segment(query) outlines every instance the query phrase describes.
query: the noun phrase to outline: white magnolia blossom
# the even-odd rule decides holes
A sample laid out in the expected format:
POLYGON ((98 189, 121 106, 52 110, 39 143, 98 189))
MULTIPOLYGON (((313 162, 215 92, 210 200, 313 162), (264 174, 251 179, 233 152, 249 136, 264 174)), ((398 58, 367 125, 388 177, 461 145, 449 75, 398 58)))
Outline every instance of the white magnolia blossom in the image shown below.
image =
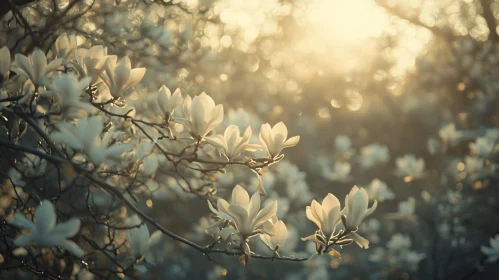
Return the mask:
POLYGON ((335 138, 335 147, 338 151, 347 156, 349 156, 353 154, 354 153, 354 149, 351 148, 352 143, 351 142, 350 138, 348 136, 340 135, 335 138))
POLYGON ((9 76, 9 72, 11 64, 11 58, 9 49, 6 45, 0 49, 0 86, 1 88, 3 83, 8 80, 9 76))
POLYGON ((104 66, 105 70, 105 74, 99 75, 108 88, 111 95, 116 99, 122 97, 126 90, 135 85, 142 80, 145 74, 146 70, 145 68, 131 68, 131 62, 128 56, 123 57, 117 64, 117 57, 113 55, 108 57, 104 66))
POLYGON ((237 234, 241 242, 255 235, 264 233, 263 231, 262 224, 269 219, 276 215, 277 207, 277 201, 273 200, 260 210, 260 194, 256 191, 250 199, 248 192, 240 186, 236 185, 232 192, 232 197, 230 203, 220 197, 217 201, 217 209, 214 208, 209 201, 208 204, 212 212, 222 219, 232 222, 235 228, 233 229, 228 227, 223 229, 219 234, 226 240, 230 235, 237 234))
POLYGON ((54 44, 54 52, 56 57, 59 58, 67 58, 71 56, 76 49, 77 47, 77 39, 75 35, 68 35, 64 33, 65 34, 63 34, 57 38, 54 44))
POLYGON ((349 175, 351 171, 351 166, 349 162, 346 162, 336 161, 333 166, 333 170, 327 170, 330 171, 324 174, 323 174, 326 178, 335 181, 348 182, 351 178, 349 175))
POLYGON ((469 147, 472 153, 478 156, 483 157, 488 157, 494 150, 494 145, 495 147, 494 141, 489 138, 485 137, 478 137, 475 142, 470 142, 469 147))
POLYGON ((173 94, 171 92, 164 84, 159 90, 157 94, 157 102, 161 110, 166 118, 168 118, 173 114, 175 109, 180 105, 183 103, 183 98, 180 89, 176 89, 173 94))
POLYGON ((283 122, 280 122, 272 127, 268 123, 261 126, 259 137, 269 155, 273 158, 279 154, 283 150, 281 149, 292 147, 298 144, 300 136, 295 136, 288 139, 288 132, 287 128, 283 122))
POLYGON ((365 170, 372 167, 379 163, 385 163, 389 161, 390 157, 388 147, 375 143, 361 148, 359 161, 361 165, 365 170))
POLYGON ((183 112, 186 119, 181 121, 186 125, 192 135, 197 138, 200 137, 204 137, 216 127, 222 123, 224 115, 223 106, 220 104, 216 105, 213 99, 204 92, 199 95, 192 98, 189 96, 186 97, 183 104, 183 112))
POLYGON ((76 49, 76 61, 71 62, 73 66, 80 76, 81 77, 91 77, 90 85, 96 84, 100 79, 100 75, 104 70, 104 66, 106 62, 108 57, 107 52, 107 48, 100 45, 96 45, 98 46, 93 46, 89 49, 81 48, 76 49))
POLYGON ((462 135, 462 133, 456 130, 455 124, 453 123, 449 123, 441 128, 439 131, 439 135, 440 137, 445 143, 454 144, 459 140, 462 135))
POLYGON ((326 197, 323 200, 321 205, 315 200, 312 201, 311 205, 306 207, 306 215, 308 219, 315 223, 328 239, 333 236, 337 226, 341 219, 340 208, 341 206, 339 200, 332 194, 328 193, 326 197))
POLYGON ((346 230, 352 231, 356 231, 363 220, 367 217, 372 214, 377 207, 377 201, 375 200, 373 205, 368 209, 369 198, 367 192, 363 188, 359 188, 355 185, 351 190, 349 194, 346 195, 345 200, 345 206, 341 213, 343 217, 342 221, 344 226, 346 230))
POLYGON ((390 213, 386 215, 387 218, 392 219, 400 219, 411 220, 415 218, 416 203, 416 199, 412 198, 414 197, 410 197, 405 201, 400 201, 398 205, 398 211, 394 213, 390 213))
POLYGON ((407 154, 402 157, 396 158, 397 174, 400 176, 410 178, 418 178, 422 176, 425 168, 425 164, 423 159, 421 158, 417 158, 413 155, 411 154, 407 154))
POLYGON ((485 161, 483 158, 468 156, 466 156, 464 161, 465 165, 465 170, 474 178, 482 174, 486 174, 490 171, 485 167, 485 161))
POLYGON ((495 237, 490 239, 490 247, 489 247, 482 245, 480 249, 483 254, 487 256, 487 262, 491 263, 497 261, 499 258, 499 234, 496 234, 495 237))
POLYGON ((17 246, 23 247, 33 243, 43 247, 52 247, 59 246, 64 248, 75 256, 79 258, 83 257, 85 253, 76 243, 67 239, 77 234, 80 228, 80 222, 79 218, 73 218, 63 223, 56 224, 56 220, 57 218, 53 204, 49 200, 44 200, 40 206, 38 206, 34 215, 35 220, 34 222, 28 219, 21 214, 17 212, 15 219, 8 222, 16 227, 28 229, 31 234, 23 234, 19 236, 14 240, 14 244, 17 246))
POLYGON ((410 248, 412 243, 410 237, 399 233, 395 233, 397 234, 392 235, 390 240, 389 240, 386 247, 392 251, 401 251, 406 250, 410 248))
MULTIPOLYGON (((315 223, 324 235, 326 243, 322 246, 328 246, 330 240, 334 237, 337 226, 341 220, 344 227, 344 233, 361 247, 367 249, 369 246, 369 241, 364 238, 357 233, 358 227, 365 218, 373 213, 377 206, 376 200, 372 207, 368 209, 368 198, 365 190, 354 186, 345 199, 345 207, 340 212, 340 202, 334 195, 328 194, 324 199, 321 206, 317 201, 313 200, 311 206, 306 206, 306 214, 307 218, 315 223)), ((321 243, 325 242, 316 239, 316 235, 312 235, 301 239, 304 240, 311 240, 321 243)))
POLYGON ((58 131, 52 133, 50 136, 52 140, 58 143, 65 143, 74 150, 82 150, 94 164, 99 164, 108 159, 109 158, 118 159, 122 153, 130 150, 131 148, 130 144, 116 144, 109 146, 112 134, 108 132, 101 138, 104 127, 102 121, 96 117, 92 117, 88 119, 80 118, 75 126, 66 122, 61 122, 56 125, 58 131))
POLYGON ((240 131, 238 127, 234 125, 229 125, 226 129, 223 136, 218 134, 212 137, 208 137, 205 139, 208 143, 221 150, 228 159, 232 159, 240 155, 242 155, 247 151, 253 151, 260 150, 262 147, 256 144, 248 144, 252 134, 251 127, 248 126, 243 136, 240 138, 240 131))
POLYGON ((382 202, 386 200, 391 200, 395 198, 395 195, 392 190, 388 187, 386 183, 376 178, 376 179, 372 180, 367 189, 367 191, 368 195, 371 200, 376 200, 382 202))
POLYGON ((280 220, 275 223, 274 224, 271 220, 267 220, 267 221, 263 223, 263 231, 273 235, 264 234, 260 234, 261 239, 268 248, 272 251, 283 246, 288 238, 288 231, 286 225, 280 220))
POLYGON ((11 69, 18 74, 27 78, 31 80, 35 86, 40 86, 45 80, 47 75, 56 70, 62 63, 62 59, 56 59, 48 63, 45 54, 39 49, 35 49, 29 58, 21 54, 16 54, 15 59, 17 67, 11 69))
POLYGON ((139 227, 137 227, 127 230, 127 240, 130 244, 131 248, 131 252, 135 259, 141 259, 143 256, 146 261, 150 263, 155 264, 155 259, 152 253, 153 249, 158 245, 161 240, 162 233, 159 231, 155 231, 151 236, 146 224, 144 224, 139 227))
POLYGON ((96 109, 91 104, 86 101, 83 101, 81 97, 82 94, 89 84, 91 79, 87 77, 79 81, 74 75, 68 74, 64 74, 54 78, 52 82, 48 87, 49 91, 44 92, 44 94, 50 94, 54 97, 55 101, 63 112, 68 110, 72 108, 77 108, 85 110, 87 112, 94 112, 96 109))

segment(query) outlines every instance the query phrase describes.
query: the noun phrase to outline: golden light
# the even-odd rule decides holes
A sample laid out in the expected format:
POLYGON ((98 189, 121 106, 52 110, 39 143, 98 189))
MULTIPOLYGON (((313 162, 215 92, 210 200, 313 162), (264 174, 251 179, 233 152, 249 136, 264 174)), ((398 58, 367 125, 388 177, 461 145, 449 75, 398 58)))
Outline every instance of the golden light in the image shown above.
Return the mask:
POLYGON ((389 24, 389 17, 371 0, 313 0, 307 8, 306 19, 313 27, 313 32, 319 37, 331 44, 339 43, 344 44, 356 43, 367 38, 379 36, 389 24))

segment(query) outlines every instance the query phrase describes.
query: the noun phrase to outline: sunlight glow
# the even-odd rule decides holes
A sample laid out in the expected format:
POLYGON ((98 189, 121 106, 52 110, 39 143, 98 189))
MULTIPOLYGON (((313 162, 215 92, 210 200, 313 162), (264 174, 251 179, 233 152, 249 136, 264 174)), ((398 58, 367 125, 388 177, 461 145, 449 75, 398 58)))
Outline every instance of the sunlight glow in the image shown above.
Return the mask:
POLYGON ((342 43, 356 43, 366 38, 379 36, 389 24, 389 17, 385 15, 381 9, 374 4, 374 1, 366 0, 313 0, 307 9, 306 16, 307 21, 312 25, 316 36, 323 38, 328 43, 332 43, 340 41, 342 43))

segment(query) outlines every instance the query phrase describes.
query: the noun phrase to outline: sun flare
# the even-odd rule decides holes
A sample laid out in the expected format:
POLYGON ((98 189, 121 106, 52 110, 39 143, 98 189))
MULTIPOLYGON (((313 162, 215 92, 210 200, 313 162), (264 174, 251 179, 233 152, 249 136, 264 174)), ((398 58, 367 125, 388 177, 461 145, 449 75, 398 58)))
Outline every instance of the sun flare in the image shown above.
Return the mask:
POLYGON ((316 36, 328 43, 337 44, 348 44, 357 43, 371 37, 378 37, 389 24, 389 18, 380 8, 375 5, 373 1, 367 0, 314 0, 309 4, 306 14, 306 20, 312 27, 316 36))

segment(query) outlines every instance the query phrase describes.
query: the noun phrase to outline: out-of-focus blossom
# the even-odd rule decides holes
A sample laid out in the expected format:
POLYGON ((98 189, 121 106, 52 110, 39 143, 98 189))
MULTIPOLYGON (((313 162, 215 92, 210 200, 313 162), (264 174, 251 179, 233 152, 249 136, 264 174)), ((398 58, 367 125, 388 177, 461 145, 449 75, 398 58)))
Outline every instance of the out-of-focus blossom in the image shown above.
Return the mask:
POLYGON ((62 59, 56 59, 47 64, 47 59, 44 53, 39 49, 35 49, 29 58, 21 54, 15 54, 16 67, 12 69, 14 72, 31 80, 35 86, 39 86, 46 81, 46 76, 57 69, 62 64, 62 59))
POLYGON ((217 135, 210 137, 205 138, 206 141, 215 147, 221 150, 228 159, 232 159, 240 155, 244 155, 245 151, 254 151, 262 149, 261 145, 253 144, 249 144, 250 136, 251 138, 252 132, 251 127, 247 127, 243 136, 240 138, 240 132, 238 127, 234 125, 231 125, 225 129, 224 135, 217 135))
POLYGON ((109 56, 106 61, 104 66, 105 70, 105 74, 99 75, 108 88, 110 93, 113 97, 117 99, 123 96, 126 90, 137 84, 137 83, 141 81, 145 74, 146 70, 145 68, 131 68, 131 62, 128 56, 123 57, 117 64, 117 56, 109 56))
POLYGON ((155 264, 155 260, 152 251, 158 244, 161 240, 162 233, 159 231, 155 231, 151 236, 146 224, 144 224, 139 227, 137 227, 127 230, 127 239, 130 244, 131 248, 131 252, 135 259, 140 260, 143 256, 146 261, 150 263, 155 264))
POLYGON ((376 200, 382 202, 386 200, 391 200, 395 198, 395 196, 393 192, 388 187, 386 183, 376 178, 370 183, 368 189, 367 187, 367 192, 371 200, 376 200))
POLYGON ((73 149, 83 151, 93 163, 98 164, 110 158, 118 159, 122 153, 130 150, 131 148, 130 144, 114 144, 109 146, 112 134, 108 132, 102 139, 101 136, 104 128, 101 120, 95 117, 87 119, 82 118, 78 119, 77 125, 72 125, 66 122, 61 122, 56 125, 58 131, 52 133, 50 136, 53 141, 60 143, 65 143, 73 149))
POLYGON ((388 148, 386 146, 374 143, 364 147, 361 149, 359 161, 361 165, 365 170, 372 167, 379 163, 385 163, 389 161, 390 157, 388 148))
POLYGON ((331 180, 336 181, 346 182, 350 180, 351 178, 349 175, 351 171, 351 167, 350 163, 346 162, 335 161, 333 168, 334 169, 323 175, 327 178, 331 180))
POLYGON ((480 249, 483 254, 487 256, 487 262, 491 263, 497 261, 499 258, 499 234, 496 234, 495 237, 490 239, 490 247, 489 247, 482 245, 480 249))
POLYGON ((62 112, 64 112, 73 108, 77 108, 82 109, 89 113, 97 110, 93 106, 86 101, 82 100, 81 96, 84 91, 88 86, 91 78, 86 77, 79 81, 74 75, 68 74, 64 74, 54 78, 51 85, 48 86, 50 90, 43 93, 46 94, 50 94, 54 97, 55 101, 59 106, 62 112))
POLYGON ((398 207, 398 212, 394 213, 387 214, 386 217, 390 219, 400 219, 413 220, 415 217, 416 201, 413 197, 409 197, 408 200, 404 201, 400 201, 398 207))
POLYGON ((224 112, 222 104, 216 105, 213 99, 204 92, 199 95, 192 98, 188 96, 185 98, 183 106, 183 112, 186 119, 185 121, 179 120, 185 124, 193 136, 197 138, 204 137, 223 121, 224 112))
POLYGON ((34 217, 35 221, 34 222, 28 219, 21 214, 17 212, 15 219, 8 222, 16 227, 28 229, 31 234, 23 234, 19 236, 14 240, 14 245, 22 247, 26 246, 31 243, 35 243, 40 246, 45 247, 50 247, 61 246, 67 250, 75 256, 79 258, 83 257, 84 252, 77 244, 70 240, 67 239, 77 234, 80 227, 80 222, 79 218, 73 218, 63 223, 56 224, 56 220, 57 218, 53 204, 49 200, 44 200, 41 205, 37 207, 34 217))
POLYGON ((11 64, 11 58, 9 48, 8 49, 6 45, 0 49, 0 87, 8 80, 9 76, 9 72, 11 64))
POLYGON ((431 155, 436 155, 438 152, 440 148, 440 142, 437 140, 433 138, 429 138, 426 146, 428 150, 431 155))
POLYGON ((274 224, 271 220, 267 220, 267 221, 263 223, 263 231, 272 234, 270 237, 268 234, 260 234, 261 239, 267 246, 272 251, 284 245, 288 237, 288 231, 286 225, 280 220, 275 223, 274 224))
POLYGON ((410 237, 399 233, 395 233, 397 234, 392 235, 391 239, 388 241, 387 246, 390 250, 395 251, 400 251, 405 250, 410 248, 412 243, 410 237))
POLYGON ((459 140, 462 134, 461 132, 457 131, 454 123, 449 123, 441 128, 439 131, 439 135, 442 140, 446 143, 453 145, 454 144, 459 140))
POLYGON ((335 148, 341 153, 348 157, 354 154, 354 149, 351 148, 351 141, 349 137, 348 136, 340 135, 335 138, 335 148))
POLYGON ((465 162, 465 168, 466 172, 468 172, 471 177, 470 177, 472 180, 477 178, 483 175, 490 173, 490 170, 485 167, 485 161, 483 158, 468 156, 466 156, 465 159, 464 164, 465 162))
POLYGON ((397 175, 402 176, 406 182, 408 182, 415 178, 422 177, 425 166, 424 160, 421 158, 416 158, 413 154, 408 154, 396 159, 397 175))
POLYGON ((292 147, 298 144, 300 136, 295 136, 288 139, 288 132, 287 128, 283 122, 280 122, 272 127, 268 123, 261 126, 260 135, 259 134, 260 140, 263 143, 266 150, 273 159, 276 156, 285 148, 292 147))
POLYGON ((159 90, 157 94, 157 100, 158 104, 166 119, 168 120, 173 113, 176 108, 183 103, 183 98, 180 89, 176 89, 173 94, 171 92, 164 84, 159 90))
POLYGON ((488 157, 494 150, 494 141, 489 138, 485 137, 480 137, 476 139, 476 141, 469 144, 469 147, 472 153, 478 156, 483 157, 488 157))
POLYGON ((77 39, 75 35, 69 35, 69 36, 65 33, 64 33, 57 38, 54 45, 54 52, 57 58, 67 58, 71 56, 76 49, 77 47, 77 39))

